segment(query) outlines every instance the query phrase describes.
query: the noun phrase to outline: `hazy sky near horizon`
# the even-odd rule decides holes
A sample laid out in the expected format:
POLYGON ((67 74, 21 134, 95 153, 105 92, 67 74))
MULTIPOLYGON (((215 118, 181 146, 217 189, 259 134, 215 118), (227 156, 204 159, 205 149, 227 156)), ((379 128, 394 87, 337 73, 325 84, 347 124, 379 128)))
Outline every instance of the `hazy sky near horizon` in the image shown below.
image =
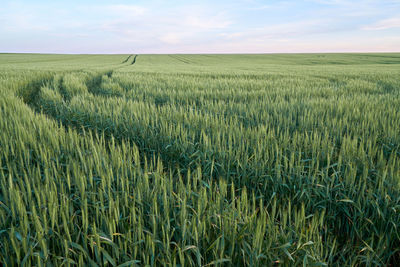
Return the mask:
POLYGON ((287 1, 272 0, 212 1, 208 0, 200 1, 157 0, 137 1, 72 0, 64 1, 39 0, 35 1, 21 0, 14 1, 1 0, 0 11, 0 52, 73 53, 247 53, 325 52, 400 52, 400 0, 309 0, 287 1))

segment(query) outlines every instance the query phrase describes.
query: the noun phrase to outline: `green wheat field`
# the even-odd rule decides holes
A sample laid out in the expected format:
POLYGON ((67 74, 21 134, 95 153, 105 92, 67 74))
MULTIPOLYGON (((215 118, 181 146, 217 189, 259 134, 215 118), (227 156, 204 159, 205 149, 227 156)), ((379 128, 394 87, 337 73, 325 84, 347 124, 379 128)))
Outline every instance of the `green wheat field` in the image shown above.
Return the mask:
POLYGON ((400 54, 282 54, 260 55, 68 55, 0 54, 0 265, 7 266, 357 266, 396 266, 400 260, 400 54))

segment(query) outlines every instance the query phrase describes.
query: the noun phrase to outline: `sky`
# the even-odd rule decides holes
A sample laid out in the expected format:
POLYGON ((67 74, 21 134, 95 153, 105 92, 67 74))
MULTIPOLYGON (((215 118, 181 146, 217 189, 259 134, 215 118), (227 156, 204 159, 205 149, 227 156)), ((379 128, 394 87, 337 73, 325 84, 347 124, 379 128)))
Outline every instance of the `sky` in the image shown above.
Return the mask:
POLYGON ((68 0, 0 0, 0 52, 43 53, 111 53, 134 54, 171 53, 271 53, 362 52, 400 52, 400 0, 298 0, 294 1, 262 0, 205 0, 201 1, 155 0, 140 1, 68 0))

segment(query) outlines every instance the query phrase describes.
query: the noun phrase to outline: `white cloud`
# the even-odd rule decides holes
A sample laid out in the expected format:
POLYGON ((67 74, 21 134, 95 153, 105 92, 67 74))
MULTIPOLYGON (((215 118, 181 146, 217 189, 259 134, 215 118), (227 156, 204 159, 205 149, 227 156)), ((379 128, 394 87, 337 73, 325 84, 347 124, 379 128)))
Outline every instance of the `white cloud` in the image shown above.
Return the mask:
POLYGON ((361 29, 365 30, 384 30, 394 28, 400 28, 400 15, 399 17, 391 18, 382 20, 370 25, 366 26, 361 29))
POLYGON ((46 24, 39 18, 34 14, 25 9, 21 9, 11 13, 13 14, 7 13, 1 14, 3 23, 0 27, 8 31, 47 31, 51 29, 51 26, 46 24))
POLYGON ((354 17, 352 18, 361 17, 373 17, 379 15, 383 16, 387 15, 388 11, 397 10, 400 6, 400 1, 398 0, 341 0, 307 0, 310 2, 316 3, 324 6, 328 13, 324 13, 324 15, 329 16, 335 13, 343 17, 354 17))
POLYGON ((113 14, 113 15, 122 16, 139 16, 145 14, 145 13, 147 10, 147 9, 141 6, 133 5, 107 5, 109 6, 104 6, 99 9, 101 9, 106 12, 108 13, 109 12, 113 14))
POLYGON ((223 14, 218 14, 214 16, 198 15, 186 15, 183 25, 187 27, 192 27, 194 28, 207 30, 210 29, 220 29, 225 28, 231 24, 233 23, 225 18, 224 18, 223 14))
MULTIPOLYGON (((148 46, 157 45, 175 45, 185 43, 193 43, 200 40, 205 37, 209 38, 217 32, 229 27, 233 22, 225 13, 217 10, 209 10, 200 6, 180 6, 182 7, 167 10, 147 9, 141 10, 140 15, 136 16, 113 16, 103 21, 98 27, 100 32, 106 32, 111 33, 121 40, 128 42, 133 42, 136 44, 148 44, 148 46)), ((123 8, 119 5, 118 9, 123 8)))
POLYGON ((296 3, 295 1, 278 1, 280 2, 276 2, 269 4, 256 5, 252 5, 246 9, 250 10, 258 11, 265 10, 272 10, 281 9, 285 9, 293 7, 296 3))
POLYGON ((329 20, 316 19, 312 20, 297 21, 289 23, 285 23, 270 25, 258 28, 246 29, 246 31, 236 32, 222 33, 218 35, 228 40, 248 40, 248 42, 265 42, 274 39, 278 40, 291 38, 300 36, 306 38, 311 35, 319 34, 323 34, 339 30, 340 28, 339 26, 335 27, 330 27, 331 24, 329 20))
POLYGON ((183 36, 180 35, 182 34, 176 33, 171 32, 169 33, 168 33, 161 35, 159 39, 163 42, 169 44, 177 44, 181 41, 183 36))

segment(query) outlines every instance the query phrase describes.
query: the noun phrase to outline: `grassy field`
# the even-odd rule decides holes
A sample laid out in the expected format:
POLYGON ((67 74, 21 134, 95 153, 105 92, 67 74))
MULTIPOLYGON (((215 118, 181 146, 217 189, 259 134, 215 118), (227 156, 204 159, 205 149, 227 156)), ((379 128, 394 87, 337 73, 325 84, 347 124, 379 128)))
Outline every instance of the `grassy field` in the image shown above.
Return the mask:
POLYGON ((62 55, 0 54, 0 266, 70 266, 74 265, 103 266, 327 266, 395 266, 400 259, 400 54, 302 54, 246 55, 89 55, 62 55))

